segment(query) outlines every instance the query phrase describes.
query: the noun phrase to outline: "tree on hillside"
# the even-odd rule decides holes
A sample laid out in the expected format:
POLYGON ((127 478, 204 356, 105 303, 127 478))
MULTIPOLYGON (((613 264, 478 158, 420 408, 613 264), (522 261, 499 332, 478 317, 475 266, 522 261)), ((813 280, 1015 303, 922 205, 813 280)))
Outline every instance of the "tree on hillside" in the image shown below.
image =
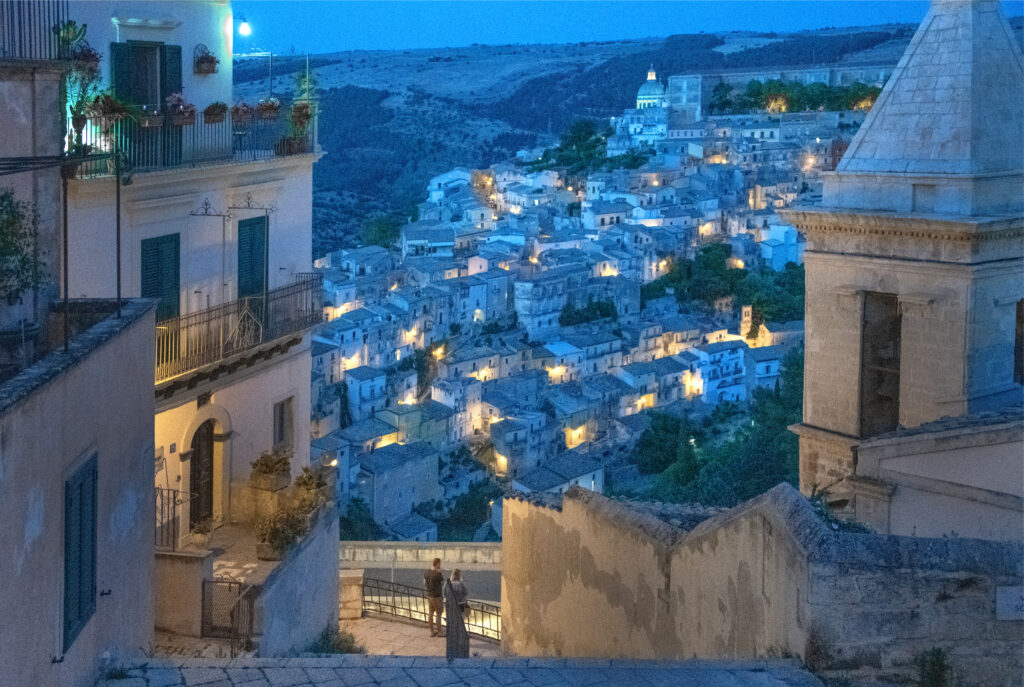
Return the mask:
POLYGON ((399 237, 400 223, 396 218, 387 215, 377 214, 367 219, 362 226, 361 237, 364 244, 382 246, 389 249, 399 237))
POLYGON ((729 84, 723 81, 716 85, 712 92, 712 96, 709 102, 709 109, 712 114, 722 114, 731 112, 732 108, 732 97, 733 87, 729 84))
POLYGON ((693 501, 711 505, 732 506, 751 498, 784 481, 798 485, 798 443, 796 435, 789 431, 789 426, 800 421, 802 416, 803 351, 793 351, 784 358, 778 389, 755 389, 750 407, 751 425, 738 430, 728 442, 708 450, 695 477, 685 483, 682 478, 685 472, 682 467, 667 471, 659 477, 658 493, 661 498, 679 502, 693 501))

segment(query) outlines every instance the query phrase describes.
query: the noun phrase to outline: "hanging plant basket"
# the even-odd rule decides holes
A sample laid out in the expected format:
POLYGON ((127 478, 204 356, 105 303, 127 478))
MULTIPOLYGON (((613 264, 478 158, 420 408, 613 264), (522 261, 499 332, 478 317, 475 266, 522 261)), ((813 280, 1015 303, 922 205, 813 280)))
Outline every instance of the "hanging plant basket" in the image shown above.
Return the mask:
POLYGON ((251 106, 243 102, 230 108, 231 115, 233 123, 237 125, 244 125, 250 123, 254 117, 255 111, 251 106))
POLYGON ((207 106, 203 112, 204 122, 207 124, 215 124, 223 122, 225 120, 228 108, 226 104, 218 101, 207 106))
POLYGON ((256 106, 256 112, 261 119, 268 120, 276 120, 279 115, 281 106, 279 101, 275 98, 269 97, 258 102, 256 106))
POLYGON ((220 60, 212 53, 208 49, 204 44, 201 43, 196 45, 193 55, 194 69, 194 74, 212 74, 217 73, 220 60))
POLYGON ((185 126, 194 125, 196 116, 194 112, 190 114, 177 114, 171 115, 171 123, 176 126, 185 126))
POLYGON ((139 119, 140 127, 145 128, 157 128, 163 125, 164 116, 160 114, 142 114, 139 119))

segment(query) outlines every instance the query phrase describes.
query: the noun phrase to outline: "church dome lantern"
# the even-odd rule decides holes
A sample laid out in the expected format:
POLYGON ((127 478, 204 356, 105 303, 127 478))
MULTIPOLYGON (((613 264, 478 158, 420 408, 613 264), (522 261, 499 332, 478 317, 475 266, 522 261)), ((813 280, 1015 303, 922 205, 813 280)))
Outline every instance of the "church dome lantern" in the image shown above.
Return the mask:
POLYGON ((666 104, 666 96, 665 88, 657 78, 653 64, 647 74, 647 80, 638 88, 636 103, 636 109, 644 109, 654 107, 664 107, 666 104))

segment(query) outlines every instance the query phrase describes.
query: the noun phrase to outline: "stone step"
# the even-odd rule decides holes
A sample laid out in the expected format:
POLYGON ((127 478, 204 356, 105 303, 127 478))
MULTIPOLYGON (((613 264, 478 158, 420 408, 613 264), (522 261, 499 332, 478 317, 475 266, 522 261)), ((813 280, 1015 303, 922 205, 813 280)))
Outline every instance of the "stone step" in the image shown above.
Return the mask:
POLYGON ((599 659, 528 658, 522 657, 461 659, 453 661, 435 657, 389 656, 351 654, 289 658, 183 659, 154 659, 127 671, 127 677, 100 680, 97 687, 197 687, 204 685, 223 687, 336 687, 386 685, 420 687, 514 685, 625 685, 635 687, 823 687, 820 681, 792 660, 751 661, 662 661, 599 659))

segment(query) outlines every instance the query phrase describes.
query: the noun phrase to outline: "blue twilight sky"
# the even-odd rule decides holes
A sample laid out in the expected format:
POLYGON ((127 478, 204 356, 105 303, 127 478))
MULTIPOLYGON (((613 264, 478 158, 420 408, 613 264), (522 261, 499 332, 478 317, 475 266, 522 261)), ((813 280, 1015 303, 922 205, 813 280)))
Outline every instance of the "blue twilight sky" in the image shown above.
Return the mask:
MULTIPOLYGON (((412 2, 405 0, 236 0, 232 4, 236 19, 243 15, 253 29, 250 38, 236 37, 235 51, 272 50, 277 53, 318 53, 345 50, 401 49, 466 46, 472 44, 565 43, 731 30, 783 31, 896 22, 919 22, 927 11, 927 0, 692 0, 660 1, 638 0, 598 1, 484 0, 470 1, 424 0, 412 2)), ((1010 16, 1024 13, 1024 0, 1003 0, 1004 11, 1010 16)))

